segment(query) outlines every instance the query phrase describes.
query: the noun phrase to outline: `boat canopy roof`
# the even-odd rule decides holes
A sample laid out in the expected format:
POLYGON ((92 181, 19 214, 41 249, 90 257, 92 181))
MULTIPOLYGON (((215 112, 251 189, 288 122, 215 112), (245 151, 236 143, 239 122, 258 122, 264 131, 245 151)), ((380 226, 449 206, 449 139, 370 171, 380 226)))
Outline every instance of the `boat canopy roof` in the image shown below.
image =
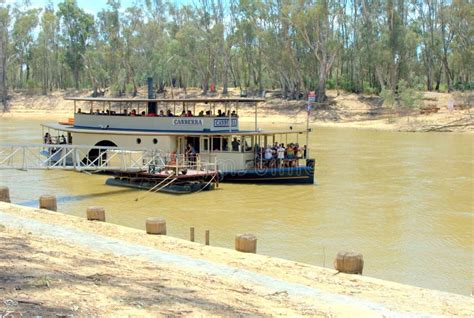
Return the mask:
POLYGON ((262 98, 191 98, 169 99, 159 99, 137 98, 105 98, 101 97, 97 98, 89 97, 64 97, 65 100, 77 101, 96 102, 109 102, 140 103, 148 102, 171 103, 202 103, 206 104, 211 103, 256 103, 263 102, 266 100, 262 98))
POLYGON ((66 125, 58 123, 45 123, 40 125, 45 128, 49 128, 55 130, 77 133, 85 133, 125 135, 150 135, 157 136, 155 135, 170 136, 197 136, 202 135, 207 136, 218 135, 216 136, 239 135, 243 136, 260 135, 292 134, 302 134, 306 132, 305 130, 295 130, 291 129, 287 130, 260 130, 256 131, 252 130, 236 131, 238 130, 228 131, 176 131, 154 130, 137 130, 115 129, 110 128, 106 129, 96 128, 98 129, 90 128, 85 128, 75 127, 72 125, 66 125))

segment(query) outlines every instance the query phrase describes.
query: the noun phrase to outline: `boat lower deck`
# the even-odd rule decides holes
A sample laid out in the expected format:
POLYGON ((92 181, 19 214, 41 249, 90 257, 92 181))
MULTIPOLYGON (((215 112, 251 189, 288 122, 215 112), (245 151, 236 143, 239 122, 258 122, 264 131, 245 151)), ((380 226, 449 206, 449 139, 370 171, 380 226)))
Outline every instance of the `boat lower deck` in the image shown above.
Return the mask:
POLYGON ((116 176, 106 180, 107 185, 133 188, 143 190, 147 190, 151 192, 160 192, 172 194, 188 194, 203 191, 207 191, 215 189, 218 182, 218 176, 216 172, 209 172, 194 170, 182 170, 177 174, 172 170, 168 170, 164 169, 157 173, 140 172, 132 173, 124 173, 116 174, 116 176))
POLYGON ((239 183, 271 184, 314 184, 314 168, 310 166, 299 166, 301 167, 279 168, 273 168, 251 169, 228 171, 224 171, 220 172, 220 182, 239 183))

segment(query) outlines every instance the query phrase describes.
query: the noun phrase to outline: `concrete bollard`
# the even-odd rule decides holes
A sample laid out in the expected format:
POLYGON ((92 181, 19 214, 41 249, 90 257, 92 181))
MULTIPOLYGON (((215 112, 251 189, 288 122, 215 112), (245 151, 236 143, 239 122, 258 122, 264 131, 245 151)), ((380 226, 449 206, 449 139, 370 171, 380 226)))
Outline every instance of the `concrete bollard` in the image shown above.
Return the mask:
POLYGON ((190 241, 193 242, 195 241, 195 231, 194 227, 191 227, 190 230, 190 241))
POLYGON ((103 207, 99 206, 89 206, 87 209, 87 220, 96 221, 100 221, 105 222, 105 210, 103 207))
POLYGON ((362 254, 354 252, 340 251, 337 255, 334 261, 334 268, 340 272, 351 274, 362 274, 363 268, 364 263, 362 254))
POLYGON ((205 245, 210 245, 210 232, 211 231, 207 230, 205 232, 205 245))
POLYGON ((249 253, 256 253, 257 239, 255 235, 251 234, 240 234, 235 237, 235 248, 237 251, 249 253))
POLYGON ((146 231, 148 234, 165 235, 166 235, 167 231, 166 230, 166 222, 164 219, 156 217, 151 217, 146 219, 146 231))
POLYGON ((41 209, 45 209, 53 211, 57 211, 57 205, 56 196, 52 195, 41 195, 39 199, 39 208, 41 209))
POLYGON ((10 199, 9 188, 5 186, 0 186, 0 202, 5 202, 9 203, 11 202, 10 199))

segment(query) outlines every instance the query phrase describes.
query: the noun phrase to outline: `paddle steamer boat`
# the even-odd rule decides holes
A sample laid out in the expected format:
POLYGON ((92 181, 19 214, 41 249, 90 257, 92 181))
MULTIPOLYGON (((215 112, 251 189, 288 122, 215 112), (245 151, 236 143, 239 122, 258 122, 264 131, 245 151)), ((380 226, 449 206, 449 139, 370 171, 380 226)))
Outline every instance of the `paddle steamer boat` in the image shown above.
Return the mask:
MULTIPOLYGON (((149 94, 148 98, 112 98, 68 97, 64 99, 74 102, 74 118, 65 123, 54 123, 41 125, 53 136, 64 136, 68 144, 155 150, 167 154, 166 160, 176 165, 177 157, 185 165, 193 164, 197 171, 201 171, 206 164, 215 164, 218 168, 218 174, 220 182, 282 184, 314 184, 314 160, 309 158, 308 137, 308 128, 301 130, 261 130, 258 126, 258 104, 265 100, 258 98, 204 98, 164 99, 154 98, 149 94), (267 148, 273 146, 275 142, 287 144, 290 142, 306 144, 299 158, 294 157, 277 160, 273 158, 266 160, 264 153, 267 148), (252 104, 255 112, 255 121, 252 129, 240 129, 238 113, 243 104, 252 104), (193 117, 176 116, 177 112, 188 114, 193 117)), ((150 171, 136 172, 132 175, 123 174, 114 180, 140 180, 143 185, 143 178, 152 185, 158 182, 150 180, 161 174, 159 183, 166 178, 166 169, 153 171, 152 177, 150 171)), ((101 155, 93 152, 98 150, 92 150, 88 157, 93 158, 101 155)), ((184 174, 177 169, 175 175, 184 174)), ((148 167, 152 170, 156 167, 148 167)))

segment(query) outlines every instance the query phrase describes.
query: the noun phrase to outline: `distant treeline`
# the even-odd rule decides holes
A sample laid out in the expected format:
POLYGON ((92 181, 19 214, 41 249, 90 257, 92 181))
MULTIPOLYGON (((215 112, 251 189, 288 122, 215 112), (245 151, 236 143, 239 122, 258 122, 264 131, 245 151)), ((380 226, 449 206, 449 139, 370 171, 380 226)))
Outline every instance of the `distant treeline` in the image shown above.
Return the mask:
POLYGON ((470 0, 198 0, 186 4, 176 4, 171 1, 153 0, 137 1, 135 6, 123 8, 119 0, 108 0, 108 6, 94 16, 81 9, 74 0, 66 0, 56 6, 49 4, 42 8, 31 8, 25 0, 10 6, 0 0, 0 88, 2 101, 7 95, 7 89, 36 89, 45 94, 52 90, 70 88, 92 88, 96 93, 107 87, 116 95, 136 94, 139 86, 144 85, 148 76, 154 77, 158 90, 171 85, 181 87, 201 87, 204 94, 214 89, 225 94, 229 87, 238 87, 249 94, 258 94, 269 88, 280 90, 283 98, 301 99, 308 90, 317 90, 319 102, 325 100, 325 88, 339 88, 355 92, 375 93, 395 97, 404 89, 430 90, 448 90, 472 88, 474 63, 473 38, 474 6, 470 0))

